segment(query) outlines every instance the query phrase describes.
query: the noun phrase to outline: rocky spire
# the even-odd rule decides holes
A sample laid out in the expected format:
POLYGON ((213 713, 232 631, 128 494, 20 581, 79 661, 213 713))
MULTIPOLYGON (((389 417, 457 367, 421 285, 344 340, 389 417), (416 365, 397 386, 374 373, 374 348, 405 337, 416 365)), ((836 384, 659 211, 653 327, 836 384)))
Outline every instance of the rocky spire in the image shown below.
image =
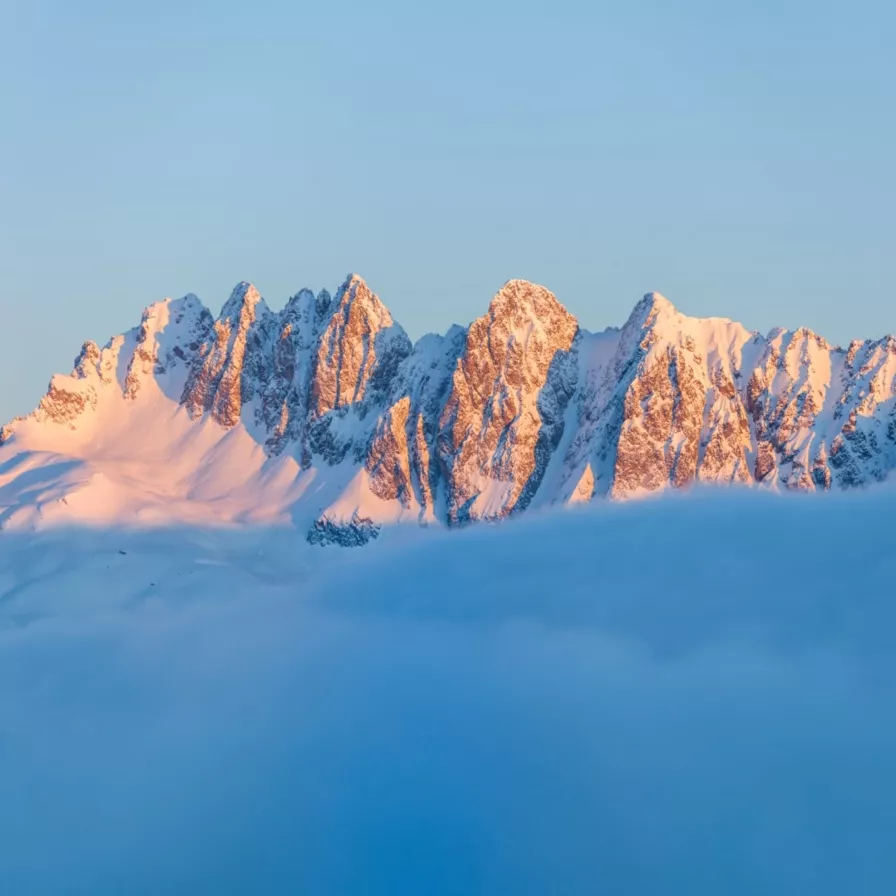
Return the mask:
POLYGON ((545 417, 552 426, 562 426, 562 409, 569 394, 555 387, 568 373, 569 356, 578 327, 576 320, 546 288, 520 280, 510 280, 495 296, 486 314, 471 325, 442 415, 439 454, 448 474, 448 513, 454 523, 482 517, 501 517, 512 511, 523 497, 531 498, 558 434, 551 432, 545 440, 545 417))
POLYGON ((182 401, 194 418, 208 411, 216 422, 226 427, 232 427, 239 423, 243 404, 252 398, 265 374, 266 360, 263 356, 267 333, 273 326, 274 318, 256 288, 245 281, 235 287, 214 324, 209 339, 201 348, 199 362, 186 385, 182 401))
POLYGON ((332 410, 363 401, 370 391, 382 393, 387 388, 400 362, 410 354, 412 346, 403 329, 394 322, 387 308, 358 275, 351 274, 336 294, 329 319, 319 338, 314 365, 311 409, 319 417, 332 410))

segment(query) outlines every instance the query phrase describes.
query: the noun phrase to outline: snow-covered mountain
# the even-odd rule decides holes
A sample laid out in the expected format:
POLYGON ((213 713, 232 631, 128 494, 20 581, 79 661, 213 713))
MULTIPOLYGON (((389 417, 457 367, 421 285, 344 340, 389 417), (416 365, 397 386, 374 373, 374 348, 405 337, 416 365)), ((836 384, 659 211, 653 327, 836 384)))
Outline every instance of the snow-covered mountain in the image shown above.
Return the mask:
POLYGON ((636 496, 702 482, 807 490, 855 487, 883 480, 896 464, 896 337, 835 347, 806 329, 758 334, 726 319, 689 319, 656 292, 643 297, 622 327, 591 334, 543 287, 514 279, 503 286, 481 319, 413 343, 361 277, 351 275, 334 296, 302 290, 278 313, 272 312, 252 285, 239 283, 216 320, 193 294, 147 307, 139 326, 101 347, 85 342, 70 376, 55 376, 36 411, 0 429, 0 525, 16 527, 53 523, 294 522, 316 543, 362 544, 387 523, 457 524, 505 517, 532 507, 636 496))

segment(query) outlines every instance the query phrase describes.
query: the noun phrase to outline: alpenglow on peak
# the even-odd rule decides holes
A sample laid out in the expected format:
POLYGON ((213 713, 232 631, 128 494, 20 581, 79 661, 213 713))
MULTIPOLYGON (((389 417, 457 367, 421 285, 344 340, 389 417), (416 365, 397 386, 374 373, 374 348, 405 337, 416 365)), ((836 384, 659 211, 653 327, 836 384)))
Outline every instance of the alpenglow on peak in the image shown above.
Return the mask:
POLYGON ((643 296, 621 328, 589 333, 546 287, 511 279, 496 292, 483 315, 469 325, 413 342, 361 276, 350 274, 335 292, 300 290, 276 313, 249 282, 238 283, 216 319, 193 295, 147 307, 138 326, 104 345, 86 341, 70 375, 55 375, 35 412, 0 429, 0 525, 13 527, 84 521, 139 525, 176 522, 281 523, 300 526, 315 543, 361 544, 392 524, 458 525, 507 517, 531 509, 602 499, 620 499, 707 483, 814 492, 882 482, 896 466, 896 338, 857 342, 839 350, 805 329, 772 331, 766 338, 728 320, 688 318, 656 291, 643 296))

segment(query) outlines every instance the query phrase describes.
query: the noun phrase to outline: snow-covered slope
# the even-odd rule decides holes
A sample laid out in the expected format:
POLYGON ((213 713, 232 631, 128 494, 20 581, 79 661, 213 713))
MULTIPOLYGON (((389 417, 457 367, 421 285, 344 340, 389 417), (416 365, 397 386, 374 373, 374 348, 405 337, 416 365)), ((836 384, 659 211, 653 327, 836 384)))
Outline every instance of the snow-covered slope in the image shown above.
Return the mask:
POLYGON ((454 524, 502 518, 530 507, 637 496, 698 483, 759 485, 771 489, 827 490, 883 481, 896 464, 896 338, 854 343, 841 350, 805 329, 760 335, 727 320, 688 318, 655 292, 644 297, 622 328, 589 334, 545 288, 519 280, 506 283, 481 319, 413 344, 361 278, 352 274, 334 296, 302 290, 274 314, 251 284, 239 284, 216 320, 193 295, 148 307, 139 327, 105 345, 86 342, 70 376, 56 376, 36 412, 0 430, 0 524, 11 527, 63 522, 295 522, 316 542, 361 543, 375 537, 383 523, 454 524))

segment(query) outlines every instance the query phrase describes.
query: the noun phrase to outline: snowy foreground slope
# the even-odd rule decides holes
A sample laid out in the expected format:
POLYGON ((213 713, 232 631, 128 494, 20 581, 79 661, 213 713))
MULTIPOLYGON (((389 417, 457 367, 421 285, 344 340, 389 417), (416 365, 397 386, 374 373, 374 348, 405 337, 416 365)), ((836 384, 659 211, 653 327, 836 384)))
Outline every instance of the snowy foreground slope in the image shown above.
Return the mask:
POLYGON ((363 552, 316 551, 295 529, 63 530, 0 536, 0 876, 4 893, 596 894, 893 894, 896 884, 892 842, 896 813, 896 618, 892 566, 896 496, 888 487, 860 494, 785 497, 747 493, 614 504, 451 532, 389 531, 363 552))
POLYGON ((634 496, 700 483, 757 485, 770 490, 820 491, 880 483, 896 465, 896 337, 835 347, 806 329, 759 335, 725 319, 689 319, 656 292, 642 298, 623 327, 590 334, 545 288, 516 279, 504 285, 480 319, 412 343, 377 296, 355 274, 333 295, 302 290, 275 314, 248 282, 237 286, 216 320, 194 295, 147 307, 139 327, 100 346, 85 342, 71 376, 55 376, 37 411, 0 429, 0 526, 31 528, 66 522, 145 524, 293 523, 315 543, 359 544, 372 538, 384 523, 456 524, 502 518, 528 509, 634 496))

